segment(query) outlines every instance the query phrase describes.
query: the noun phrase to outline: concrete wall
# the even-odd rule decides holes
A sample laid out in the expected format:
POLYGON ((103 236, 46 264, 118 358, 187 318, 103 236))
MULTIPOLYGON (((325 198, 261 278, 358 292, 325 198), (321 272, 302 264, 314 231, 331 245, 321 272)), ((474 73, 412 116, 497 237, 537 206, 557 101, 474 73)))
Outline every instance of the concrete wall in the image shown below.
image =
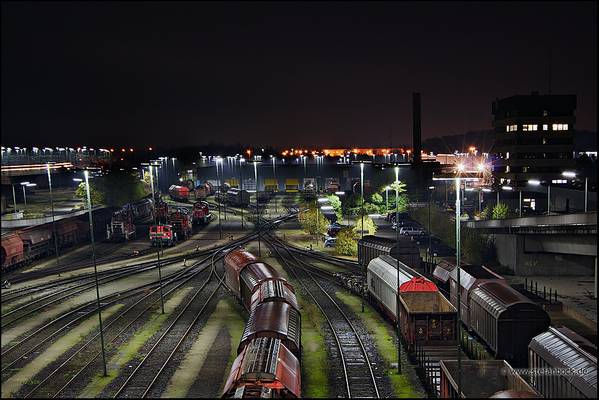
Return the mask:
POLYGON ((518 275, 574 275, 593 276, 595 272, 595 257, 570 254, 560 254, 532 251, 527 250, 538 248, 538 238, 527 239, 526 235, 508 234, 490 234, 488 239, 493 241, 497 250, 497 258, 501 265, 507 267, 518 275), (527 244, 528 239, 531 243, 527 244))

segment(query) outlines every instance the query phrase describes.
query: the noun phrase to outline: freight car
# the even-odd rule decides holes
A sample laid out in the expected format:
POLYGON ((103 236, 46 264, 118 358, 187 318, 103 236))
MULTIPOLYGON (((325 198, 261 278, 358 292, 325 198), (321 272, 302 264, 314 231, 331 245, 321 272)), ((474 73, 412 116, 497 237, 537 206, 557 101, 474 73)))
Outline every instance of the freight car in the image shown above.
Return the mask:
POLYGON ((163 201, 158 201, 156 204, 155 214, 157 223, 166 223, 168 222, 169 212, 169 208, 167 203, 163 201))
POLYGON ((557 369, 571 372, 567 374, 531 374, 530 379, 531 383, 540 394, 548 398, 597 398, 597 347, 589 341, 570 330, 564 327, 550 327, 548 331, 534 337, 528 346, 529 368, 533 371, 557 369))
POLYGON ((371 235, 367 235, 358 241, 358 263, 366 268, 372 259, 374 259, 381 255, 388 255, 398 259, 404 264, 414 269, 420 269, 422 264, 419 250, 416 244, 407 237, 401 236, 399 241, 371 235))
POLYGON ((231 188, 226 194, 226 199, 229 204, 235 206, 241 207, 245 207, 249 205, 250 201, 250 194, 246 190, 242 190, 237 188, 231 188))
POLYGON ((500 282, 485 282, 473 289, 469 299, 467 313, 469 317, 468 327, 474 331, 487 345, 496 357, 506 360, 511 364, 518 367, 527 366, 527 348, 532 338, 548 329, 550 321, 548 314, 537 304, 533 302, 509 286, 500 282))
POLYGON ((458 363, 454 360, 444 360, 440 362, 441 368, 441 388, 439 397, 446 398, 540 398, 536 391, 504 360, 461 360, 461 384, 459 389, 461 393, 458 394, 458 363))
POLYGON ((199 201, 194 203, 192 211, 192 220, 193 224, 208 224, 212 218, 212 214, 210 213, 209 204, 204 201, 199 201))
POLYGON ((294 178, 287 178, 285 181, 285 192, 290 193, 295 193, 299 192, 299 180, 294 178))
POLYGON ((187 202, 189 198, 189 190, 186 186, 172 185, 169 188, 169 194, 172 200, 177 201, 183 202, 187 202))
MULTIPOLYGON (((56 220, 54 228, 51 222, 18 230, 2 236, 1 245, 2 262, 1 267, 3 272, 9 271, 29 262, 55 253, 55 246, 60 250, 82 242, 89 238, 89 227, 87 214, 56 220)), ((114 211, 112 207, 92 211, 95 233, 100 234, 114 211)))
POLYGON ((267 337, 261 337, 250 342, 242 351, 235 360, 224 387, 222 398, 299 398, 301 394, 301 369, 299 360, 279 339, 267 337))
MULTIPOLYGON (((403 336, 411 350, 418 344, 423 345, 440 344, 444 345, 454 343, 457 339, 457 314, 455 309, 438 291, 436 285, 422 276, 417 272, 400 262, 399 267, 399 294, 400 308, 399 312, 403 336)), ((382 255, 376 258, 369 263, 367 271, 368 293, 373 303, 395 324, 397 323, 397 309, 398 277, 397 260, 389 256, 382 255)))
POLYGON ((261 262, 252 254, 241 249, 228 252, 224 259, 225 275, 225 284, 241 302, 249 313, 249 318, 244 330, 238 349, 238 355, 225 386, 223 397, 300 397, 301 383, 299 361, 301 354, 301 319, 293 287, 269 265, 261 262))

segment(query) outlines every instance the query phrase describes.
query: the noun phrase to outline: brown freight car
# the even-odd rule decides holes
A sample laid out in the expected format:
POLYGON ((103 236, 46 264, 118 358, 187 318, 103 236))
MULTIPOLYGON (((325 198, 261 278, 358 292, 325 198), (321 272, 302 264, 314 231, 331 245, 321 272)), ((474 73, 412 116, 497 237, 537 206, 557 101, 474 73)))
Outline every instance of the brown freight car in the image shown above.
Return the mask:
POLYGON ((8 233, 1 236, 1 262, 2 272, 5 272, 15 267, 24 261, 24 248, 22 240, 17 233, 8 233))
POLYGON ((280 339, 285 346, 297 357, 301 357, 301 317, 299 311, 288 304, 283 302, 276 301, 259 304, 251 313, 243 333, 238 349, 239 354, 251 340, 260 337, 271 337, 280 339))
POLYGON ((457 315, 456 310, 450 302, 438 291, 416 291, 404 292, 400 291, 400 305, 401 327, 402 335, 406 341, 410 350, 414 348, 416 344, 423 345, 455 344, 457 340, 457 315))
POLYGON ((279 301, 287 303, 297 310, 299 310, 299 308, 293 286, 288 283, 284 278, 277 278, 264 281, 255 290, 251 298, 250 304, 244 304, 250 313, 258 304, 274 301, 279 301))
POLYGON ((240 286, 239 275, 242 269, 248 265, 260 261, 251 253, 242 249, 238 249, 228 253, 224 258, 224 265, 226 274, 225 279, 226 286, 234 293, 237 298, 240 298, 240 286))
POLYGON ((440 398, 541 398, 534 389, 504 360, 461 360, 461 369, 460 392, 458 396, 458 362, 454 360, 442 360, 440 364, 441 374, 441 385, 440 398))

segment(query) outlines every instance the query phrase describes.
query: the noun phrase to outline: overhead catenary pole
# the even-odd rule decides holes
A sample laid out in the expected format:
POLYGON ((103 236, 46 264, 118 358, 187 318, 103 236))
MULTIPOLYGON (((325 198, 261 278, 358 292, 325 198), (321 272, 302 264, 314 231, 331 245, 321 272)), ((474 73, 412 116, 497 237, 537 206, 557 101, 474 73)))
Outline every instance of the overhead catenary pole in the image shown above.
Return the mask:
POLYGON ((584 211, 585 213, 588 212, 588 177, 585 177, 585 183, 584 202, 584 211))
POLYGON ((94 273, 97 301, 97 309, 99 321, 99 327, 101 343, 103 366, 103 372, 104 376, 107 376, 107 371, 105 349, 101 311, 101 307, 99 289, 95 251, 94 228, 93 224, 91 200, 89 182, 89 170, 84 170, 85 183, 86 189, 87 200, 91 242, 92 258, 94 269, 94 273))
POLYGON ((222 239, 222 235, 221 214, 222 196, 221 191, 222 187, 221 182, 219 175, 218 164, 218 157, 215 161, 216 170, 216 174, 218 189, 217 193, 218 193, 217 203, 218 205, 218 210, 219 232, 219 238, 222 239))
MULTIPOLYGON (((161 265, 160 254, 162 250, 162 238, 160 238, 157 248, 157 263, 159 278, 160 297, 161 303, 161 313, 163 314, 165 313, 164 304, 163 290, 161 270, 161 265)), ((149 167, 150 179, 152 195, 152 199, 156 208, 155 194, 154 190, 153 175, 152 166, 150 163, 149 167)), ((157 225, 156 211, 154 213, 154 225, 157 225)), ((168 208, 167 211, 168 213, 168 208)))
POLYGON ((14 211, 15 217, 16 219, 17 208, 16 204, 16 200, 15 189, 14 190, 15 184, 12 184, 13 203, 13 207, 14 207, 13 211, 14 211))
POLYGON ((363 240, 364 230, 364 182, 363 175, 364 165, 362 161, 360 164, 361 178, 360 177, 361 186, 361 201, 362 199, 361 206, 361 237, 363 240))
MULTIPOLYGON (((242 202, 243 203, 243 184, 242 165, 242 157, 240 157, 240 166, 239 170, 240 182, 239 186, 240 190, 240 194, 242 202)), ((241 224, 243 230, 244 228, 244 223, 243 208, 243 204, 242 204, 240 208, 241 210, 241 224)))

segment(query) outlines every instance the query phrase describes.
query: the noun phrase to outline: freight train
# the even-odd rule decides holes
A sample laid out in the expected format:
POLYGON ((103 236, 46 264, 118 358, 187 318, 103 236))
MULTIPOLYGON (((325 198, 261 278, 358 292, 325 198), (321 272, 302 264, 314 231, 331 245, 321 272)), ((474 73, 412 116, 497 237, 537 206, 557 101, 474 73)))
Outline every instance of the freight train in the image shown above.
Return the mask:
POLYGON ((228 252, 224 260, 226 286, 240 301, 250 314, 238 348, 238 356, 234 362, 224 387, 222 398, 299 398, 301 394, 301 318, 294 289, 276 270, 269 265, 261 262, 253 254, 241 249, 228 252))
MULTIPOLYGON (((56 235, 51 222, 18 230, 2 235, 1 242, 1 269, 2 273, 15 269, 32 261, 55 253, 55 241, 59 250, 66 248, 85 241, 89 239, 89 226, 87 212, 85 214, 69 218, 62 219, 55 221, 56 235)), ((105 208, 92 211, 95 233, 100 235, 107 223, 111 220, 114 208, 105 208)))

